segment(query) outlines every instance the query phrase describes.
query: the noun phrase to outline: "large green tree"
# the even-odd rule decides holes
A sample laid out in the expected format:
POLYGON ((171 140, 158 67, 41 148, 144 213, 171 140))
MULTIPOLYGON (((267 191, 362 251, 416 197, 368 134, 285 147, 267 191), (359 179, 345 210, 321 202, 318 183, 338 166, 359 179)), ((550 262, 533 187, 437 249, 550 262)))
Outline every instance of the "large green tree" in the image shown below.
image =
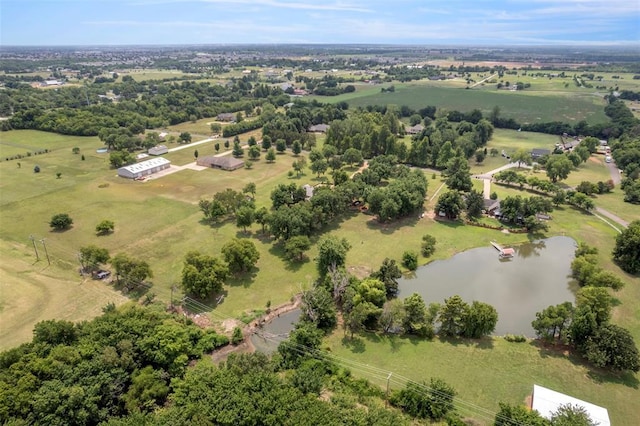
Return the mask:
POLYGON ((130 258, 126 253, 119 253, 110 260, 110 262, 115 269, 117 281, 127 289, 131 289, 139 285, 143 284, 146 279, 154 276, 147 262, 138 259, 130 258))
POLYGON ((470 173, 470 167, 467 160, 461 155, 457 155, 450 160, 449 160, 444 174, 447 176, 446 183, 449 189, 458 191, 469 192, 472 188, 472 183, 470 173))
POLYGON ((553 155, 549 158, 545 164, 545 167, 547 175, 554 183, 559 180, 563 180, 567 178, 574 166, 570 159, 566 155, 553 155))
POLYGON ((613 253, 613 258, 620 266, 623 270, 634 275, 640 273, 640 220, 635 220, 616 237, 616 244, 613 253))
POLYGON ((319 272, 323 277, 331 267, 339 268, 345 265, 347 252, 352 247, 345 238, 339 238, 329 234, 328 236, 322 237, 318 244, 318 252, 317 265, 319 272))
POLYGON ((233 273, 245 272, 251 269, 256 264, 260 257, 260 254, 252 241, 245 239, 235 238, 223 245, 221 250, 225 261, 226 261, 229 266, 229 270, 233 273))
POLYGON ((181 283, 184 290, 187 294, 192 294, 201 298, 206 298, 213 293, 220 292, 225 281, 229 275, 229 267, 219 258, 203 254, 197 251, 191 251, 186 254, 182 274, 182 279, 181 283))
POLYGON ((463 210, 465 205, 464 200, 458 191, 452 191, 454 190, 446 192, 439 197, 435 207, 436 214, 444 213, 445 216, 450 219, 456 219, 460 214, 463 210))
POLYGON ((98 247, 94 245, 88 245, 90 246, 81 247, 80 250, 79 259, 82 266, 83 271, 90 273, 94 272, 100 268, 102 264, 105 264, 109 261, 110 257, 109 253, 107 249, 98 247))

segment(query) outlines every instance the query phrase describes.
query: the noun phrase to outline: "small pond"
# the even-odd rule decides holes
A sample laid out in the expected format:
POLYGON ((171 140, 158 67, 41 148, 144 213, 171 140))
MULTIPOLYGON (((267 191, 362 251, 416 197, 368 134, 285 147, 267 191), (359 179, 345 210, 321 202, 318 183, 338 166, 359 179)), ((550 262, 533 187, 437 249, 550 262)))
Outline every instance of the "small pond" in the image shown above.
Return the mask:
POLYGON ((280 342, 288 337, 289 333, 294 329, 294 324, 297 323, 301 315, 301 309, 297 309, 281 314, 268 323, 264 324, 259 333, 265 337, 258 335, 258 333, 251 336, 251 341, 256 349, 258 351, 269 354, 275 352, 280 342))
POLYGON ((435 261, 418 269, 413 277, 406 277, 399 280, 399 298, 404 298, 414 293, 420 294, 427 304, 434 302, 443 303, 445 299, 457 294, 468 304, 475 300, 487 303, 495 307, 499 317, 494 335, 521 334, 531 337, 535 335, 530 323, 535 319, 535 313, 549 306, 567 301, 574 302, 577 285, 570 275, 576 244, 574 240, 568 237, 554 237, 516 246, 515 255, 511 260, 500 260, 497 250, 491 246, 473 249, 460 253, 447 260, 435 261))

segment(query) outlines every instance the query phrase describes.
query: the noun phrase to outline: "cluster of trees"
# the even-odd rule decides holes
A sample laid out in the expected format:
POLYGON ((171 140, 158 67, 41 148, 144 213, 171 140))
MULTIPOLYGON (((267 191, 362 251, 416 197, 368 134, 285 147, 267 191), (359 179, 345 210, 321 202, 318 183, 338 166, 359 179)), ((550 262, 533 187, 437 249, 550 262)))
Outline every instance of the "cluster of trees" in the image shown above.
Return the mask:
POLYGON ((377 216, 380 221, 388 221, 407 216, 422 209, 427 192, 427 180, 423 172, 418 169, 410 169, 404 166, 397 167, 393 166, 394 157, 380 156, 370 161, 369 169, 364 173, 368 176, 362 176, 362 181, 373 178, 377 175, 381 179, 393 177, 385 187, 371 187, 370 190, 365 190, 365 199, 369 206, 369 211, 377 216), (386 172, 378 173, 382 170, 389 170, 389 177, 386 172))
POLYGON ((613 300, 606 287, 618 290, 623 284, 621 280, 612 274, 597 267, 596 263, 597 249, 581 244, 576 251, 576 258, 572 264, 573 275, 583 287, 577 293, 575 307, 569 302, 547 308, 537 313, 532 325, 538 337, 548 342, 558 342, 571 345, 590 362, 599 367, 621 370, 640 371, 640 356, 632 336, 626 329, 610 323, 613 300))
POLYGON ((229 339, 210 330, 203 330, 184 318, 164 313, 161 306, 142 307, 134 304, 128 304, 116 309, 113 304, 106 307, 103 315, 93 320, 76 324, 62 320, 48 320, 36 324, 32 341, 0 354, 0 421, 4 423, 25 422, 31 424, 67 424, 92 425, 126 416, 137 416, 152 412, 166 403, 172 391, 171 381, 183 377, 189 362, 216 348, 227 344, 229 339))
POLYGON ((379 269, 366 278, 359 280, 345 272, 343 267, 350 247, 346 240, 331 236, 322 239, 319 244, 318 266, 321 276, 315 287, 303 294, 302 319, 325 331, 333 329, 337 323, 337 310, 342 311, 345 333, 349 332, 353 338, 354 333, 366 330, 381 330, 386 333, 414 335, 425 338, 433 338, 435 334, 451 337, 480 338, 493 332, 498 319, 497 311, 490 305, 475 301, 470 305, 457 296, 446 299, 442 305, 434 303, 427 306, 419 294, 414 294, 402 300, 397 299, 398 284, 397 279, 401 277, 401 272, 395 260, 385 259, 379 269))
POLYGON ((221 249, 222 259, 195 251, 191 251, 186 254, 182 274, 181 284, 184 292, 203 299, 221 291, 224 283, 232 274, 238 274, 246 272, 253 268, 259 259, 260 255, 254 243, 250 240, 234 238, 223 245, 221 249))
POLYGON ((13 129, 35 129, 73 135, 88 136, 98 135, 102 128, 114 132, 122 126, 134 134, 142 133, 145 128, 155 128, 213 116, 226 111, 243 111, 249 107, 253 108, 269 100, 281 106, 288 101, 286 95, 284 101, 274 96, 266 99, 256 99, 250 93, 243 97, 238 91, 205 82, 184 81, 180 83, 151 81, 137 82, 127 75, 121 83, 88 85, 82 88, 74 87, 62 87, 55 91, 44 91, 26 87, 10 89, 8 93, 11 100, 14 114, 3 126, 3 130, 13 129), (110 100, 97 96, 110 90, 120 97, 119 102, 113 104, 110 100))

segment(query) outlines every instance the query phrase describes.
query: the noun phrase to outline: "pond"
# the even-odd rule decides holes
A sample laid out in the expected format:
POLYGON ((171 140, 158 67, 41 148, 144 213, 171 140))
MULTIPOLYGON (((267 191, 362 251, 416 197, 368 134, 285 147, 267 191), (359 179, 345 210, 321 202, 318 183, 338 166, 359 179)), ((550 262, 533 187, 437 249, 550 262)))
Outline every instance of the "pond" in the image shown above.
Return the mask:
POLYGON ((301 309, 296 309, 291 311, 281 314, 269 322, 263 325, 259 333, 253 334, 251 337, 251 341, 256 349, 258 351, 269 354, 275 352, 280 342, 286 339, 288 335, 294 328, 295 323, 297 323, 301 315, 301 309))
POLYGON ((418 269, 413 277, 406 277, 399 280, 399 298, 404 298, 414 293, 420 294, 427 304, 434 302, 443 303, 445 299, 457 294, 468 304, 475 300, 487 303, 495 307, 499 317, 494 335, 521 334, 531 338, 535 335, 531 325, 536 313, 549 306, 567 301, 574 302, 577 285, 571 277, 570 263, 573 259, 576 246, 575 241, 568 237, 553 237, 513 247, 516 255, 510 260, 499 259, 497 250, 491 246, 473 249, 460 253, 447 260, 435 261, 418 269))

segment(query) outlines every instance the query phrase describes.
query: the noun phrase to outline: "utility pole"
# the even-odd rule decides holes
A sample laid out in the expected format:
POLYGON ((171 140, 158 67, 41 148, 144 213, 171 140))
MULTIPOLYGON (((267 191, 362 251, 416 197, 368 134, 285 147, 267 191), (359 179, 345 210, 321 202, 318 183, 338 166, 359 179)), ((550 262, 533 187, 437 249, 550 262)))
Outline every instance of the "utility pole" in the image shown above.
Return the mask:
POLYGON ((46 255, 49 266, 50 264, 50 260, 46 246, 44 237, 43 239, 40 240, 43 245, 46 255))
POLYGON ((392 372, 390 372, 388 376, 386 386, 385 403, 385 407, 388 408, 389 390, 389 388, 390 380, 392 376, 392 372))
POLYGON ((34 235, 30 235, 29 237, 31 240, 32 241, 36 256, 38 262, 40 260, 36 245, 35 244, 35 240, 33 236, 34 235))
POLYGON ((174 291, 176 288, 175 284, 171 286, 171 290, 170 303, 170 309, 173 309, 173 295, 174 291))

